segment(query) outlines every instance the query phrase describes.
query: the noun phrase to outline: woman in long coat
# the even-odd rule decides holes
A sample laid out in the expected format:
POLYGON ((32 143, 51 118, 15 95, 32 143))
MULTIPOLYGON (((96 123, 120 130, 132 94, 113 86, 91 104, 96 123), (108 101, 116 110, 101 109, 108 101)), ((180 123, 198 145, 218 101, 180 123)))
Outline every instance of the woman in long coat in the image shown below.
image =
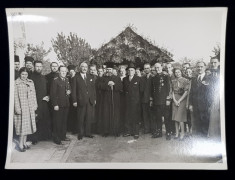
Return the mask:
POLYGON ((188 94, 188 90, 189 82, 186 78, 182 77, 182 72, 179 68, 175 68, 174 70, 174 74, 176 78, 172 80, 172 95, 173 99, 172 110, 172 120, 176 121, 175 122, 176 134, 175 138, 178 138, 179 136, 179 124, 181 129, 180 140, 183 140, 184 136, 184 123, 187 122, 187 118, 186 101, 187 103, 186 98, 188 94))
POLYGON ((19 135, 19 151, 22 152, 29 148, 26 143, 27 137, 27 135, 35 133, 36 131, 35 112, 37 108, 37 102, 35 88, 34 84, 32 80, 28 79, 28 73, 25 67, 22 67, 19 72, 20 76, 15 82, 14 101, 14 107, 15 111, 14 118, 14 123, 16 131, 16 134, 19 135))

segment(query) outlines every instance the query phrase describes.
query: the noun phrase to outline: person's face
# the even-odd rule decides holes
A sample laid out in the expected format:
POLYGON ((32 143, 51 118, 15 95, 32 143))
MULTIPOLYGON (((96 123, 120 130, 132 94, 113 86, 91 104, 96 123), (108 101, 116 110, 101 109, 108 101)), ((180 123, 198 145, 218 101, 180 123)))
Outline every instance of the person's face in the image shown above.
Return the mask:
POLYGON ((151 71, 151 73, 154 75, 158 74, 157 73, 154 66, 153 68, 152 66, 151 71))
POLYGON ((186 72, 186 76, 188 77, 192 77, 192 70, 191 69, 187 69, 186 72))
POLYGON ((53 72, 57 72, 58 70, 58 64, 56 63, 52 63, 51 66, 51 71, 53 72))
POLYGON ((126 72, 127 71, 123 68, 120 69, 120 74, 121 76, 125 76, 126 72))
POLYGON ((205 67, 204 63, 198 63, 197 66, 198 73, 201 74, 205 72, 205 67))
POLYGON ((185 64, 183 65, 183 69, 185 72, 188 67, 189 69, 189 64, 185 64))
POLYGON ((106 68, 106 74, 109 76, 111 76, 113 72, 113 68, 106 68))
POLYGON ((76 71, 72 69, 69 71, 70 77, 74 77, 76 72, 74 72, 76 71))
POLYGON ((210 70, 206 70, 205 72, 208 77, 211 73, 211 71, 210 70))
POLYGON ((15 69, 17 72, 20 68, 20 63, 19 62, 15 62, 14 65, 15 65, 15 69))
POLYGON ((137 70, 136 71, 136 75, 140 77, 141 77, 141 73, 139 69, 137 70))
POLYGON ((67 70, 68 71, 66 67, 61 67, 59 73, 60 77, 65 78, 67 74, 67 70))
POLYGON ((20 77, 22 80, 26 80, 28 76, 28 72, 23 71, 22 73, 21 71, 20 77))
POLYGON ((113 69, 113 73, 112 71, 113 75, 117 76, 118 74, 116 69, 113 69))
POLYGON ((98 76, 101 77, 103 76, 104 72, 102 68, 101 68, 99 69, 98 70, 98 76))
POLYGON ((88 67, 89 66, 85 63, 83 63, 80 65, 80 69, 81 73, 84 73, 82 74, 87 73, 88 67))
POLYGON ((167 66, 167 71, 170 75, 172 72, 173 68, 171 64, 167 64, 166 68, 167 66))
POLYGON ((93 65, 91 68, 90 66, 90 73, 91 75, 95 75, 96 73, 96 69, 93 65))
POLYGON ((157 63, 155 65, 155 69, 157 73, 161 73, 162 72, 162 68, 161 64, 157 63))
POLYGON ((36 63, 35 66, 35 70, 37 73, 41 73, 42 71, 43 66, 42 65, 41 63, 36 63))
POLYGON ((129 68, 128 70, 129 76, 134 76, 135 72, 135 69, 133 68, 129 68))
POLYGON ((26 61, 25 66, 28 70, 31 70, 33 67, 33 63, 30 61, 26 61))
POLYGON ((149 64, 145 64, 147 65, 144 65, 144 70, 145 74, 149 74, 151 71, 150 65, 149 64))
POLYGON ((219 65, 219 63, 218 59, 211 59, 211 63, 210 61, 212 68, 213 69, 217 69, 219 65))
POLYGON ((175 76, 178 78, 182 76, 182 74, 180 70, 178 69, 176 70, 175 71, 175 76))

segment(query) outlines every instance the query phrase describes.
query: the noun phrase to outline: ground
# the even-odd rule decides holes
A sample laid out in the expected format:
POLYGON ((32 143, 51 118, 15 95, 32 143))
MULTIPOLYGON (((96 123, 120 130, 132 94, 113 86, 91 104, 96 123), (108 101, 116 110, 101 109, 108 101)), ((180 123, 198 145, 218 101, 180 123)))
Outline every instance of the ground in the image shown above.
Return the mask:
POLYGON ((14 149, 12 153, 11 161, 12 163, 23 162, 35 163, 58 162, 74 163, 87 162, 132 162, 171 163, 218 163, 222 162, 221 151, 221 145, 213 142, 200 139, 188 138, 183 141, 175 140, 166 141, 165 136, 161 138, 153 139, 150 134, 140 135, 139 139, 135 140, 131 137, 102 137, 96 134, 94 139, 84 138, 78 141, 75 135, 67 134, 71 141, 63 142, 63 145, 57 145, 50 141, 42 141, 35 145, 30 145, 31 148, 25 152, 19 152, 14 149))

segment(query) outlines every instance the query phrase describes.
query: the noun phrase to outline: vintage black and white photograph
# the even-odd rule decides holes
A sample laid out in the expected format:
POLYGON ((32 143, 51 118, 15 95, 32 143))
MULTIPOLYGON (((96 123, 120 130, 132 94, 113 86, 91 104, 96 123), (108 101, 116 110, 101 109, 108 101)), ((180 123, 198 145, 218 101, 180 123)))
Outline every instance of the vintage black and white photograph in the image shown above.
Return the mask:
POLYGON ((224 87, 225 46, 227 8, 216 7, 212 8, 63 8, 10 8, 6 9, 8 27, 10 76, 9 121, 7 156, 5 168, 10 169, 157 169, 227 169, 225 126, 224 87))

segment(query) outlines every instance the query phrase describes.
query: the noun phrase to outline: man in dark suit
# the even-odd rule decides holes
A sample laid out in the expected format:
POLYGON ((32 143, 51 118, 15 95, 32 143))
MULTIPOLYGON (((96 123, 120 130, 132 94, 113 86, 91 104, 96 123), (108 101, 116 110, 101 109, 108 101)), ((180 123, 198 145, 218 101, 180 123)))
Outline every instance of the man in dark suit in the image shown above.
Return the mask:
POLYGON ((192 123, 192 128, 193 134, 200 135, 198 136, 206 137, 208 133, 210 114, 210 109, 212 101, 211 94, 211 77, 206 75, 205 73, 206 65, 204 62, 198 62, 196 65, 198 73, 198 75, 194 78, 192 80, 190 95, 189 102, 189 108, 192 112, 193 110, 194 119, 192 123))
POLYGON ((143 117, 143 122, 144 132, 145 134, 150 133, 150 129, 151 125, 150 122, 151 114, 150 105, 151 87, 151 81, 152 77, 151 72, 151 65, 149 63, 145 63, 147 64, 144 64, 144 69, 145 75, 142 76, 143 88, 143 92, 141 98, 142 113, 143 117))
MULTIPOLYGON (((152 137, 153 138, 163 137, 162 136, 162 117, 164 117, 165 108, 166 104, 167 97, 169 96, 170 90, 170 83, 169 76, 163 73, 162 70, 162 65, 161 63, 157 63, 156 62, 155 67, 157 73, 152 79, 151 86, 151 99, 153 99, 153 107, 155 111, 155 120, 153 120, 153 127, 154 133, 152 137)), ((166 135, 167 137, 170 136, 170 132, 168 132, 169 127, 166 127, 166 135)), ((166 126, 169 124, 165 123, 166 126)))
POLYGON ((126 133, 122 136, 126 137, 134 134, 134 138, 137 139, 139 138, 139 127, 141 115, 141 94, 143 91, 143 84, 141 78, 135 75, 135 68, 134 64, 131 63, 128 67, 128 76, 123 79, 123 91, 125 95, 125 105, 126 109, 125 118, 125 123, 126 133))
POLYGON ((60 66, 59 69, 59 77, 55 77, 52 83, 52 85, 50 89, 50 97, 53 108, 53 114, 52 112, 53 118, 53 139, 56 144, 61 144, 61 141, 66 141, 70 140, 66 137, 67 124, 67 120, 69 107, 69 95, 71 94, 71 90, 68 78, 66 77, 67 73, 67 68, 64 66, 60 66))
POLYGON ((80 73, 77 73, 77 74, 73 80, 72 85, 72 96, 73 106, 78 108, 77 109, 77 113, 78 129, 78 140, 82 140, 83 136, 90 138, 91 138, 95 137, 91 134, 91 124, 93 116, 92 114, 93 110, 94 105, 95 107, 96 101, 96 95, 95 82, 91 75, 87 74, 88 66, 86 62, 82 62, 80 65, 80 73))
POLYGON ((19 77, 19 73, 20 65, 19 57, 20 56, 16 55, 14 57, 14 61, 15 75, 15 80, 19 77))

